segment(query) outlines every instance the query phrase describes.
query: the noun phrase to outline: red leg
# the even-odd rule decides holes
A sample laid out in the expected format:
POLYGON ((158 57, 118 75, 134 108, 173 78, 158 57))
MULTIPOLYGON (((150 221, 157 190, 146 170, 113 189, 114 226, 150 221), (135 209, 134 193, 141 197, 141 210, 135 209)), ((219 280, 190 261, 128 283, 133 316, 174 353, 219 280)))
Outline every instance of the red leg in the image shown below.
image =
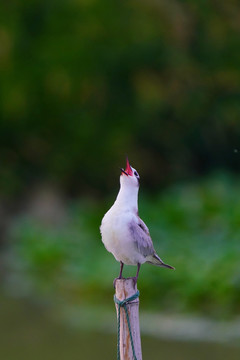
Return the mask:
POLYGON ((113 285, 115 289, 115 284, 117 279, 122 279, 122 273, 124 264, 121 260, 120 263, 120 270, 119 277, 114 279, 113 285))
POLYGON ((136 275, 137 276, 133 277, 133 279, 135 283, 135 285, 136 285, 138 278, 141 265, 139 262, 137 265, 138 266, 136 275))
POLYGON ((124 265, 122 261, 120 261, 120 273, 118 279, 122 279, 122 275, 123 267, 124 265))

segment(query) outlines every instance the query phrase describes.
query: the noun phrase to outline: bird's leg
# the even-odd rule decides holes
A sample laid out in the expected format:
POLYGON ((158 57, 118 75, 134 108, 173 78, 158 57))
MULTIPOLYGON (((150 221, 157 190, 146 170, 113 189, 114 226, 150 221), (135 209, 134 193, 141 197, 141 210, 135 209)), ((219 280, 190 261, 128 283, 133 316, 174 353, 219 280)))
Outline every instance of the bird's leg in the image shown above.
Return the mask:
POLYGON ((119 279, 122 279, 122 275, 123 267, 124 265, 122 261, 120 261, 120 268, 119 279))
POLYGON ((141 264, 139 263, 136 265, 138 266, 136 275, 137 276, 133 277, 134 283, 136 285, 138 278, 141 264))
POLYGON ((122 279, 122 275, 123 267, 124 265, 122 261, 120 261, 120 270, 119 277, 114 279, 113 285, 115 289, 115 284, 117 279, 122 279))

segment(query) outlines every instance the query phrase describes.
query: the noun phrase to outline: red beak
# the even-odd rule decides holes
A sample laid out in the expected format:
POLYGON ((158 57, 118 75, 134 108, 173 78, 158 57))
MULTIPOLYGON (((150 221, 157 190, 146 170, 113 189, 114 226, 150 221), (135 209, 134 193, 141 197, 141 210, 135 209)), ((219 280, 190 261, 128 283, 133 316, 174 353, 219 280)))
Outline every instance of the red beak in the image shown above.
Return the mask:
POLYGON ((133 174, 133 172, 128 160, 128 158, 126 158, 126 167, 125 171, 127 174, 128 175, 132 176, 133 174))
POLYGON ((127 177, 128 175, 131 176, 133 175, 133 172, 128 160, 128 158, 126 158, 126 167, 125 171, 122 167, 121 170, 121 172, 125 174, 127 177))

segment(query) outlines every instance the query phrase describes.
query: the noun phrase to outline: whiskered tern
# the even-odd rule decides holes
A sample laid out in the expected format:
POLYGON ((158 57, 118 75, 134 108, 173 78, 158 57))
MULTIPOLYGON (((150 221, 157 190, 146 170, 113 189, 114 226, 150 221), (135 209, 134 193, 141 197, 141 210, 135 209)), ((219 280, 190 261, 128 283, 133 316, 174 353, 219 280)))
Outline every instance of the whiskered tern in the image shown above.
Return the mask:
POLYGON ((146 262, 157 266, 171 269, 175 268, 164 263, 160 257, 157 254, 153 246, 153 243, 148 228, 138 215, 138 194, 140 183, 140 178, 138 172, 130 165, 127 158, 126 169, 121 169, 120 184, 120 189, 116 199, 113 205, 104 216, 100 227, 100 231, 102 236, 102 240, 107 250, 113 254, 116 260, 120 262, 120 273, 118 279, 122 279, 122 273, 124 264, 129 265, 137 265, 137 272, 135 277, 133 278, 136 284, 141 264, 146 262))

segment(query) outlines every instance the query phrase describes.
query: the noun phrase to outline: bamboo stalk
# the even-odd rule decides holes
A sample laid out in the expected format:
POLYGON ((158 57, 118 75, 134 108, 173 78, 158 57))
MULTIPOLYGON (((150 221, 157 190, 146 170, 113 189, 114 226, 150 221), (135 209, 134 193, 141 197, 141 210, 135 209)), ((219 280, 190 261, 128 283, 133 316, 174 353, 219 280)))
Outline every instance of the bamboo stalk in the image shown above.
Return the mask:
MULTIPOLYGON (((127 309, 129 316, 130 323, 132 336, 133 340, 134 348, 137 360, 142 360, 141 343, 139 321, 139 297, 127 305, 127 309)), ((126 316, 124 308, 120 308, 120 360, 130 360, 134 359, 131 343, 130 335, 126 316)), ((121 301, 130 297, 137 292, 137 287, 135 283, 131 277, 126 279, 117 279, 115 285, 116 297, 121 301)), ((118 316, 118 305, 116 304, 117 318, 118 316)))

